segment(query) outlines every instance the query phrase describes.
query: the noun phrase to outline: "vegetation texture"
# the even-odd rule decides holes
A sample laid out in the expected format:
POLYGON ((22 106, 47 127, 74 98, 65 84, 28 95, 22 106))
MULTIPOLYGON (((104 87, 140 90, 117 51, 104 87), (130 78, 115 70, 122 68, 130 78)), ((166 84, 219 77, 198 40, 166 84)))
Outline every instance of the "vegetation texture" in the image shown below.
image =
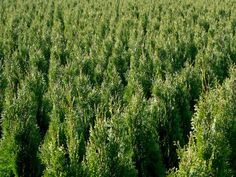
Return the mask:
POLYGON ((0 0, 0 171, 0 177, 79 177, 203 177, 229 177, 236 176, 236 31, 236 4, 234 0, 101 0, 34 0, 0 0))

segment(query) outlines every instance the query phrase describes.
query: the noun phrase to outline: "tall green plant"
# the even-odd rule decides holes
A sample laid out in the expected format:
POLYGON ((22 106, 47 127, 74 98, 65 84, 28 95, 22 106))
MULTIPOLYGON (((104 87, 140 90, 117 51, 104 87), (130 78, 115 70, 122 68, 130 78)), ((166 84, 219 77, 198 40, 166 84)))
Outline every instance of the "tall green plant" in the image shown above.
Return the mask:
POLYGON ((181 150, 180 151, 180 161, 179 168, 176 172, 171 174, 170 176, 231 176, 235 174, 235 161, 236 163, 235 153, 234 153, 236 149, 235 144, 236 141, 235 136, 236 126, 235 118, 236 114, 235 110, 235 94, 236 82, 235 67, 231 71, 230 78, 225 81, 222 86, 212 90, 203 97, 198 104, 197 111, 192 121, 193 129, 192 135, 190 137, 190 141, 187 147, 181 150))

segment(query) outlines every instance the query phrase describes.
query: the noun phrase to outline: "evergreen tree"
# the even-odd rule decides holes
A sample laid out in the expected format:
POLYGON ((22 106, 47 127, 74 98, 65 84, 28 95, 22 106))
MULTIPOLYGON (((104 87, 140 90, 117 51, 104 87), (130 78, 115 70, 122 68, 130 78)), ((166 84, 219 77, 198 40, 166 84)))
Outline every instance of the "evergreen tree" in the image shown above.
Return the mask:
POLYGON ((127 122, 129 131, 129 135, 132 143, 132 148, 134 152, 134 156, 133 158, 135 162, 136 168, 138 172, 138 176, 164 176, 164 169, 161 155, 161 151, 159 145, 158 133, 156 129, 155 121, 149 111, 147 105, 142 96, 142 92, 138 95, 134 95, 131 100, 129 105, 125 111, 124 116, 127 122))
MULTIPOLYGON (((1 123, 1 116, 2 118, 1 114, 3 109, 4 97, 5 84, 5 80, 3 75, 4 63, 4 59, 3 50, 0 46, 0 121, 1 123)), ((2 128, 0 124, 0 138, 2 134, 2 128)), ((1 38, 0 40, 0 45, 1 47, 2 45, 1 38)))
MULTIPOLYGON (((12 97, 6 91, 6 103, 4 106, 2 127, 3 129, 3 137, 1 140, 1 144, 0 148, 2 152, 0 156, 0 172, 1 176, 40 176, 40 167, 41 169, 40 161, 37 156, 38 147, 40 143, 40 136, 39 129, 37 123, 37 111, 38 107, 37 96, 37 79, 32 76, 21 82, 18 92, 16 97, 12 97)), ((9 87, 5 89, 10 89, 9 87)))
POLYGON ((56 104, 54 103, 50 118, 51 122, 50 120, 49 128, 45 137, 44 142, 41 148, 40 149, 40 157, 45 167, 44 171, 43 172, 43 176, 64 176, 69 176, 68 172, 69 170, 69 159, 68 154, 66 151, 66 142, 64 126, 63 121, 62 123, 60 119, 64 119, 64 116, 60 109, 57 108, 59 102, 56 104))
POLYGON ((99 176, 104 177, 110 177, 112 176, 117 177, 128 176, 126 177, 136 176, 136 172, 135 167, 132 161, 133 153, 131 142, 128 135, 128 128, 126 122, 118 115, 113 115, 111 119, 107 120, 101 117, 97 117, 94 129, 91 130, 89 144, 88 142, 86 153, 86 159, 85 163, 88 170, 88 176, 95 177, 99 176))
POLYGON ((190 138, 191 140, 188 146, 184 149, 180 150, 180 160, 179 170, 169 176, 232 176, 235 172, 235 144, 236 140, 234 135, 236 130, 235 123, 235 118, 236 114, 235 110, 235 93, 236 87, 235 68, 232 68, 230 78, 225 81, 222 87, 219 87, 213 90, 212 90, 203 97, 201 99, 198 104, 197 111, 193 119, 193 132, 190 138))

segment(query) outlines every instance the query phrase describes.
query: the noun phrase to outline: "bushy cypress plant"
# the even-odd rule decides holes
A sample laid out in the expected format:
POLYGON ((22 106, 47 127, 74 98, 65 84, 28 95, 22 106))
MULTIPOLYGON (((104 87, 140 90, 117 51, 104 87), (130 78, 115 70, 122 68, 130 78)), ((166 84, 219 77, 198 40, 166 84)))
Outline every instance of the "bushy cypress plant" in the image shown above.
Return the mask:
MULTIPOLYGON (((4 62, 4 58, 3 51, 0 46, 0 121, 1 123, 1 116, 2 118, 1 114, 3 109, 4 97, 5 83, 5 79, 4 79, 5 77, 3 76, 4 62)), ((1 138, 2 132, 2 128, 0 123, 0 136, 1 138)), ((1 38, 0 41, 0 45, 2 46, 1 42, 1 38)))
POLYGON ((129 133, 130 138, 132 143, 132 148, 134 152, 134 156, 133 159, 135 163, 136 168, 138 172, 138 176, 164 176, 164 169, 161 152, 159 145, 159 137, 158 133, 156 129, 156 123, 148 108, 147 103, 144 99, 141 92, 138 94, 133 95, 131 100, 129 104, 124 113, 124 117, 128 125, 129 133))
POLYGON ((126 177, 136 176, 137 174, 134 164, 132 160, 133 156, 133 151, 130 138, 129 138, 127 125, 122 116, 118 113, 117 115, 113 115, 110 120, 103 117, 97 117, 94 128, 90 132, 90 139, 87 146, 86 151, 86 157, 85 164, 88 171, 88 176, 95 177, 99 176, 104 177, 110 177, 112 176, 117 177, 128 176, 126 177))
MULTIPOLYGON (((37 79, 33 75, 25 79, 27 80, 21 82, 18 91, 17 95, 13 97, 6 92, 6 95, 4 107, 2 124, 3 132, 3 137, 1 140, 1 162, 0 164, 1 168, 0 172, 1 176, 40 176, 41 167, 39 158, 37 156, 38 147, 40 143, 40 134, 39 129, 37 123, 37 112, 38 108, 37 91, 37 79)), ((5 89, 10 89, 9 87, 5 89)))
POLYGON ((230 78, 226 79, 222 86, 216 88, 212 90, 203 97, 201 99, 198 104, 196 111, 197 111, 192 121, 193 129, 188 146, 181 150, 180 151, 180 159, 179 170, 173 173, 169 176, 231 176, 235 174, 235 144, 236 140, 234 135, 236 130, 235 123, 235 118, 236 114, 235 110, 235 93, 236 87, 235 68, 232 68, 230 74, 230 78))
POLYGON ((69 159, 68 154, 66 150, 66 140, 64 126, 63 121, 62 123, 60 119, 64 119, 64 116, 60 109, 56 109, 58 108, 56 104, 54 104, 53 107, 50 118, 50 123, 49 128, 45 137, 43 144, 40 149, 40 159, 41 159, 44 166, 43 176, 69 176, 69 159))

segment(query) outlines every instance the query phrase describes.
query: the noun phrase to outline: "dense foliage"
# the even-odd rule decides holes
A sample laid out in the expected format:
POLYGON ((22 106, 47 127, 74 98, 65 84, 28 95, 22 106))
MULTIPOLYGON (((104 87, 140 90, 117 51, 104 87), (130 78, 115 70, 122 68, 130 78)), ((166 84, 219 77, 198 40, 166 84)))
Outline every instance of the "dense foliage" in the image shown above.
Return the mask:
POLYGON ((35 1, 25 0, 0 0, 0 146, 0 177, 18 176, 73 177, 79 176, 90 177, 157 177, 168 176, 173 177, 236 176, 236 28, 236 3, 232 0, 158 0, 80 0, 39 0, 35 1))

